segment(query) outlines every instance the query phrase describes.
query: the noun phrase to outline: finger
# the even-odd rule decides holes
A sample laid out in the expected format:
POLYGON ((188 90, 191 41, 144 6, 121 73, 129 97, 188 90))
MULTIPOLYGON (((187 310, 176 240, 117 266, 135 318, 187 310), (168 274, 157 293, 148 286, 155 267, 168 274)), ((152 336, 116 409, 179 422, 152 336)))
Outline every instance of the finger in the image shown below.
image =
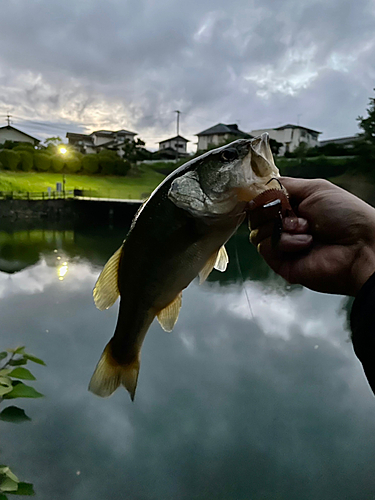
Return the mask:
POLYGON ((296 217, 285 217, 282 222, 283 226, 283 230, 290 233, 300 234, 301 233, 307 233, 309 228, 309 225, 307 220, 302 218, 296 217))
POLYGON ((332 189, 332 184, 328 181, 320 179, 305 179, 286 177, 281 177, 280 179, 282 184, 286 189, 291 199, 298 204, 303 200, 309 196, 315 193, 319 190, 327 190, 332 189))
MULTIPOLYGON (((273 220, 262 225, 256 229, 253 229, 250 233, 250 241, 253 245, 257 246, 263 240, 274 235, 276 219, 273 220)), ((308 230, 308 223, 305 219, 294 217, 289 217, 282 220, 282 227, 283 231, 290 233, 297 234, 307 234, 308 230)))
POLYGON ((311 235, 307 234, 292 234, 283 232, 280 237, 278 244, 278 250, 281 252, 290 253, 294 253, 303 251, 307 249, 312 245, 313 239, 311 235))
POLYGON ((271 220, 273 221, 266 223, 268 224, 264 224, 258 228, 251 231, 250 234, 250 241, 253 245, 257 246, 260 242, 267 238, 272 236, 274 232, 275 224, 275 220, 271 220))

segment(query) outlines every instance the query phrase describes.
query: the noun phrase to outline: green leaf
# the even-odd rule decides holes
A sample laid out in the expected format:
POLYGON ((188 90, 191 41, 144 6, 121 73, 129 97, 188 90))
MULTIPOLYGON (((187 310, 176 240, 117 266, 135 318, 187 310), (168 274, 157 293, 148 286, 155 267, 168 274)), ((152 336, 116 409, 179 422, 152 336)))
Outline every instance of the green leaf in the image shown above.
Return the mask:
POLYGON ((19 483, 19 480, 15 474, 11 471, 9 467, 5 468, 7 469, 5 473, 6 476, 13 481, 19 483))
POLYGON ((13 382, 13 388, 11 392, 7 393, 3 396, 5 400, 6 399, 23 398, 21 397, 30 398, 36 398, 43 397, 43 395, 37 391, 32 387, 25 384, 17 381, 18 382, 13 382))
POLYGON ((5 376, 1 376, 0 379, 0 397, 3 397, 14 389, 13 388, 12 382, 10 378, 5 376))
POLYGON ((0 493, 0 500, 8 500, 6 496, 4 494, 0 493))
POLYGON ((0 387, 0 397, 3 397, 4 398, 6 394, 10 393, 13 389, 9 387, 1 386, 0 387))
POLYGON ((14 349, 7 349, 8 354, 9 353, 16 354, 23 354, 24 352, 25 346, 20 346, 14 349))
POLYGON ((0 376, 0 385, 7 386, 13 385, 12 384, 12 380, 7 376, 0 376))
POLYGON ((8 353, 4 351, 2 352, 0 352, 0 360, 5 359, 8 355, 8 353))
POLYGON ((15 481, 9 478, 5 478, 0 484, 0 491, 3 492, 12 492, 17 491, 18 487, 18 483, 15 481))
POLYGON ((18 484, 18 488, 17 491, 13 492, 9 492, 12 494, 17 495, 31 496, 35 495, 35 492, 33 488, 33 484, 29 483, 21 482, 18 484))
POLYGON ((19 379, 32 380, 36 380, 36 379, 32 373, 27 369, 25 368, 20 367, 13 369, 9 374, 10 377, 18 378, 19 379))
POLYGON ((27 416, 24 410, 15 406, 10 406, 6 408, 0 413, 0 420, 10 422, 16 423, 20 423, 31 420, 31 418, 27 416))
POLYGON ((8 364, 11 366, 15 366, 26 365, 27 363, 27 359, 24 358, 26 357, 23 357, 19 359, 14 360, 16 359, 9 360, 8 364))
POLYGON ((32 355, 28 354, 24 354, 24 358, 33 362, 41 365, 46 366, 45 362, 42 360, 32 355))
POLYGON ((25 346, 19 346, 21 347, 17 347, 14 351, 15 354, 24 354, 25 346))
POLYGON ((5 369, 0 370, 0 376, 5 376, 9 374, 12 370, 8 368, 3 368, 5 369))

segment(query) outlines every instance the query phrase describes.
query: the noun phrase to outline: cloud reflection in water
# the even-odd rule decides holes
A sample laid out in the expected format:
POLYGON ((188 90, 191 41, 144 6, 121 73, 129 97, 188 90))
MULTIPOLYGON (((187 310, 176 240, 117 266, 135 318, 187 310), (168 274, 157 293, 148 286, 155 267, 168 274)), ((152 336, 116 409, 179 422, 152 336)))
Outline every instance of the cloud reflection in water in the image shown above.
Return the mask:
POLYGON ((224 286, 212 281, 200 287, 195 281, 184 293, 181 315, 173 333, 167 334, 154 322, 145 340, 136 401, 131 403, 125 390, 120 390, 110 399, 102 400, 87 392, 87 385, 101 351, 114 331, 118 305, 102 313, 94 308, 91 292, 100 270, 88 260, 61 256, 70 267, 62 282, 56 278, 56 268, 45 257, 37 264, 11 276, 0 273, 2 348, 22 344, 47 362, 47 368, 35 367, 38 389, 47 396, 44 400, 20 402, 34 422, 15 427, 1 422, 1 451, 5 462, 13 464, 16 474, 34 482, 40 500, 124 499, 148 500, 233 499, 333 499, 367 500, 374 495, 373 452, 375 448, 375 403, 348 341, 341 297, 320 295, 303 289, 286 290, 272 277, 245 283, 253 315, 241 285, 232 282, 224 286))

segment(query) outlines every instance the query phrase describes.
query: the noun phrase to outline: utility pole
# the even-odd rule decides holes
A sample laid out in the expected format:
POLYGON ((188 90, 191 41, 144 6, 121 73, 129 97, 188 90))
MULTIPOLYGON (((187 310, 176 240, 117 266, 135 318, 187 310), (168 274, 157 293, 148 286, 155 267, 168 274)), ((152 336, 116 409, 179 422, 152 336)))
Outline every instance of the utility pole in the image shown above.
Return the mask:
POLYGON ((11 116, 8 112, 7 117, 8 118, 6 118, 8 126, 10 126, 10 120, 11 116))
POLYGON ((182 113, 178 110, 176 110, 177 118, 177 134, 176 151, 176 162, 178 161, 179 149, 179 121, 180 113, 182 113))

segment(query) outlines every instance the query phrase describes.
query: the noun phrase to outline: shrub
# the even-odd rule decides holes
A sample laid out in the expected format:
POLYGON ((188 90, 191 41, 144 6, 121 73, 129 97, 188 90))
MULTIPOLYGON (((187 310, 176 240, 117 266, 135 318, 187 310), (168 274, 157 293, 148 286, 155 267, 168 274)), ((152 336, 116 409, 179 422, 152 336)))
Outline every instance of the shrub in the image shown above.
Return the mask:
POLYGON ((99 165, 99 169, 101 174, 108 175, 114 175, 116 170, 116 166, 119 158, 117 154, 112 151, 104 150, 97 154, 99 165))
POLYGON ((20 150, 19 153, 21 159, 19 167, 22 170, 26 172, 31 171, 33 167, 33 155, 31 152, 24 150, 20 150))
POLYGON ((119 161, 116 163, 115 170, 115 174, 124 176, 127 174, 131 167, 131 162, 128 160, 120 159, 119 157, 119 161))
POLYGON ((84 172, 88 174, 96 174, 99 170, 99 160, 98 155, 94 154, 89 154, 85 156, 84 156, 82 160, 82 167, 84 172))
POLYGON ((52 158, 51 167, 52 171, 57 173, 62 171, 64 167, 65 163, 64 159, 62 158, 60 154, 55 154, 57 155, 53 155, 52 158))
POLYGON ((39 172, 45 172, 49 170, 51 166, 51 156, 44 153, 35 153, 34 156, 34 169, 39 172))
POLYGON ((20 143, 12 149, 15 151, 27 151, 31 153, 33 153, 35 150, 34 146, 30 143, 20 143))
POLYGON ((2 164, 4 169, 12 170, 13 171, 17 170, 21 159, 20 154, 17 152, 9 149, 5 149, 1 151, 0 152, 0 161, 2 164))
POLYGON ((66 165, 66 169, 67 169, 69 173, 76 173, 80 171, 82 167, 82 163, 80 158, 76 156, 72 156, 72 157, 67 158, 65 165, 66 165))

